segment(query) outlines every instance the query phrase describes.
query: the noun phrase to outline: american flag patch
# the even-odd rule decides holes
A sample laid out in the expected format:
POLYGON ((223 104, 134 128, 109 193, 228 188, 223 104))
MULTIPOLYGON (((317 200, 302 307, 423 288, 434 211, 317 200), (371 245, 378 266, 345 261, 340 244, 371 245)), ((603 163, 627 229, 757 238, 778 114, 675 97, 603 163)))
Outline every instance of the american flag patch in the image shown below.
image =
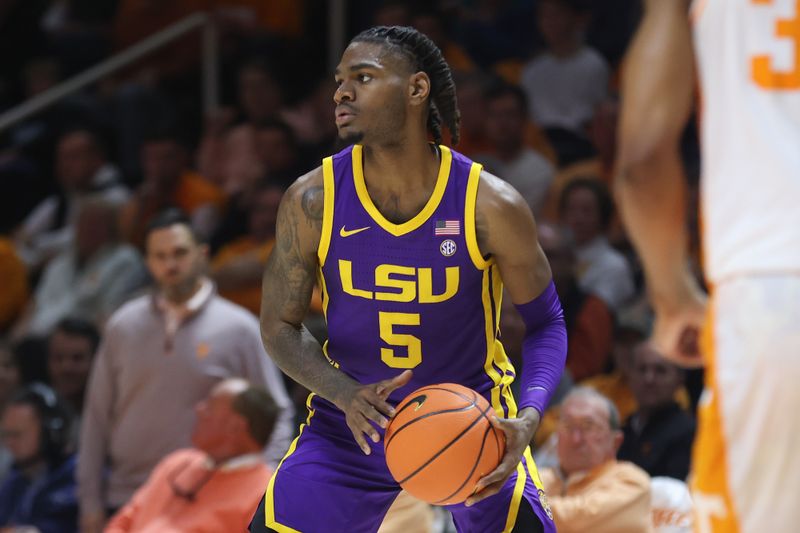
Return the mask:
POLYGON ((460 221, 456 219, 457 220, 440 220, 436 221, 435 230, 434 234, 437 236, 442 235, 460 235, 460 221))

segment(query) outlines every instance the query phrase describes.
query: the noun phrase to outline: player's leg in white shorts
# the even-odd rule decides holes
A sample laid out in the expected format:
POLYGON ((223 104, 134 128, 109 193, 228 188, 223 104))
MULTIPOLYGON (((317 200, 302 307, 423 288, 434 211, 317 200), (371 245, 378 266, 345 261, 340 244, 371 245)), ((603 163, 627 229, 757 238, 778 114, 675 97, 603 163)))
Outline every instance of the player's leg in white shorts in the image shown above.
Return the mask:
POLYGON ((695 530, 699 533, 787 533, 800 531, 800 387, 800 275, 766 275, 739 278, 720 284, 714 292, 705 338, 706 388, 699 411, 698 435, 694 447, 692 482, 696 513, 695 530))

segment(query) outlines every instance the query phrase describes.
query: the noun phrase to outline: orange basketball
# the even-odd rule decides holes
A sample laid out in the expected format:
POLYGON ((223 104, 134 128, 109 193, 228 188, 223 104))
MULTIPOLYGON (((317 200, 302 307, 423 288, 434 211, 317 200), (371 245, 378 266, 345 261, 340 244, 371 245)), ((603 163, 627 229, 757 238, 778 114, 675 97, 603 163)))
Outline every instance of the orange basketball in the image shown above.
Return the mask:
POLYGON ((457 384, 445 383, 423 387, 410 394, 397 406, 395 415, 387 428, 384 442, 387 465, 394 478, 404 489, 417 498, 437 505, 460 504, 473 492, 476 482, 496 468, 505 452, 505 438, 503 433, 492 426, 489 418, 496 416, 489 403, 473 390, 457 384))

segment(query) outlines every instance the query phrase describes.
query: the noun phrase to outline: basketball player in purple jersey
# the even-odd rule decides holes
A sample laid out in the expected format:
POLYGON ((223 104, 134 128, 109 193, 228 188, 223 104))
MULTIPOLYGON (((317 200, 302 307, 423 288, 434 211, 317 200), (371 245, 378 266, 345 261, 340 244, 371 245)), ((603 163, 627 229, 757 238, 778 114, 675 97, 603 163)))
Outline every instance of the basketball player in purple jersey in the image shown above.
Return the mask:
POLYGON ((499 467, 484 477, 465 504, 449 506, 458 531, 476 533, 556 531, 528 446, 562 371, 566 352, 565 325, 547 261, 537 241, 535 223, 525 201, 512 187, 441 143, 442 123, 457 143, 459 119, 450 69, 433 42, 412 28, 380 27, 362 32, 349 44, 336 71, 336 121, 341 139, 353 145, 324 161, 321 167, 300 178, 288 191, 279 209, 276 245, 266 268, 263 286, 262 334, 267 351, 288 375, 312 391, 308 401, 309 417, 269 484, 251 525, 251 532, 375 532, 400 489, 387 470, 381 439, 395 405, 415 388, 435 383, 455 382, 475 389, 493 405, 508 446, 499 467), (517 406, 509 388, 516 374, 497 338, 503 285, 526 322, 520 402, 517 406), (320 283, 329 336, 322 348, 302 325, 315 281, 320 283))

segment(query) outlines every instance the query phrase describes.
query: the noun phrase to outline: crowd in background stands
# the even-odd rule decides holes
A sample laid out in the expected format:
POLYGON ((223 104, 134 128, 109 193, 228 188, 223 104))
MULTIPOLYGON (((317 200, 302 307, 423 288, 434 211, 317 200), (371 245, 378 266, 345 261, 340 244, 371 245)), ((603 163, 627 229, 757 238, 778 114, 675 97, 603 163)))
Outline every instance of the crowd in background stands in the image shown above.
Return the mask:
MULTIPOLYGON (((0 526, 31 523, 43 532, 99 531, 112 515, 109 531, 136 531, 137 520, 170 513, 186 526, 176 507, 151 508, 167 492, 192 502, 206 484, 223 492, 227 484, 212 477, 235 456, 247 457, 233 472, 258 464, 271 469, 304 415, 306 391, 271 367, 258 338, 261 274, 274 242, 277 207, 288 184, 338 149, 333 114, 333 78, 327 67, 326 2, 236 0, 7 0, 0 2, 0 112, 15 106, 194 11, 211 10, 220 29, 222 106, 206 117, 201 111, 199 37, 193 34, 0 133, 0 526), (235 444, 197 442, 197 427, 215 400, 228 417, 243 421, 235 444), (169 303, 176 287, 162 263, 179 249, 190 255, 183 273, 197 283, 181 306, 169 303), (25 437, 48 444, 42 463, 32 460, 25 437), (239 401, 247 385, 214 386, 232 378, 247 378, 256 392, 239 401), (213 343, 196 324, 202 319, 216 326, 213 343), (26 495, 13 509, 3 499, 13 493, 26 495), (270 421, 264 428, 252 422, 259 411, 270 421), (281 444, 259 456, 271 436, 281 444), (185 419, 169 428, 168 417, 178 413, 185 419), (218 325, 216 316, 234 317, 218 325)), ((611 186, 619 105, 617 87, 621 59, 641 14, 639 0, 448 0, 417 2, 355 0, 346 3, 349 36, 371 25, 414 25, 440 46, 454 73, 461 116, 461 142, 454 147, 515 186, 533 210, 564 308, 569 338, 567 372, 534 440, 534 451, 543 465, 554 468, 551 503, 564 531, 585 518, 567 514, 573 469, 559 467, 566 437, 579 443, 607 435, 578 413, 558 405, 566 397, 590 403, 582 385, 600 392, 615 405, 601 461, 625 460, 624 475, 687 478, 701 371, 684 372, 668 363, 646 343, 651 319, 640 269, 615 212, 611 186)), ((523 327, 512 306, 504 305, 501 332, 508 353, 517 366, 523 327)), ((688 175, 695 179, 699 165, 694 130, 689 128, 683 144, 688 175)), ((320 297, 316 291, 306 323, 319 339, 326 337, 320 297)), ((269 470, 251 470, 260 493, 269 470)), ((696 236, 696 209, 688 223, 696 236)))

